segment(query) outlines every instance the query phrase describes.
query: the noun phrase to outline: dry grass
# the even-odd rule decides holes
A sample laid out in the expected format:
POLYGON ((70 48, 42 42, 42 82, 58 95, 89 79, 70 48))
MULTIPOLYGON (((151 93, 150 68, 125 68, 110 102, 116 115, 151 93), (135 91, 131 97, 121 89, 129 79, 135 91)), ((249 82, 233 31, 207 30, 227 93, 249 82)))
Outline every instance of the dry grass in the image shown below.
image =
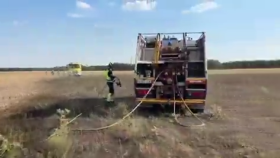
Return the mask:
POLYGON ((212 74, 269 74, 280 73, 280 69, 278 68, 273 68, 271 69, 238 69, 222 70, 209 70, 209 74, 211 75, 212 74))
MULTIPOLYGON (((94 132, 90 131, 71 131, 71 129, 84 128, 94 128, 110 124, 122 118, 134 105, 131 72, 116 72, 125 85, 121 88, 116 88, 117 93, 116 105, 106 105, 100 93, 105 83, 101 72, 87 72, 87 75, 81 78, 52 76, 41 72, 30 72, 2 74, 1 78, 8 78, 0 91, 1 95, 18 95, 19 89, 26 93, 33 91, 37 92, 30 96, 23 96, 16 102, 6 101, 7 106, 0 119, 0 132, 6 141, 1 142, 6 150, 2 156, 9 158, 19 155, 31 158, 50 157, 73 157, 93 158, 102 157, 139 158, 144 157, 148 158, 183 157, 262 157, 272 158, 277 156, 280 146, 277 140, 279 140, 280 127, 278 126, 280 114, 279 109, 280 96, 278 82, 278 70, 267 70, 263 72, 259 70, 219 70, 219 72, 210 72, 209 80, 208 109, 213 112, 213 116, 200 116, 206 123, 206 127, 196 128, 185 128, 172 123, 172 118, 160 116, 156 116, 148 110, 141 110, 118 125, 103 131, 94 132), (58 108, 71 110, 66 120, 62 120, 57 113, 58 108), (61 121, 67 121, 81 113, 83 114, 68 126, 61 126, 61 121), (52 132, 58 127, 57 134, 46 141, 39 141, 46 139, 52 132), (18 82, 18 87, 13 89, 13 84, 7 81, 18 82), (19 143, 21 147, 12 146, 19 143), (14 115, 19 112, 22 115, 14 115)), ((182 120, 187 124, 197 124, 197 120, 191 117, 182 120)))

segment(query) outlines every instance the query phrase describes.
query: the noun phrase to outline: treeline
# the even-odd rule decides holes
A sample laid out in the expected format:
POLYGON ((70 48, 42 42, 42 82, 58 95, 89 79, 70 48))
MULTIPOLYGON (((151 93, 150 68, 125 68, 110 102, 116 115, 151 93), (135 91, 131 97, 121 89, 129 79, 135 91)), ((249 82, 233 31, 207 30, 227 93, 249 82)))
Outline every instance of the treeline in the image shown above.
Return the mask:
MULTIPOLYGON (((64 66, 56 66, 58 67, 54 67, 48 68, 49 67, 43 68, 21 68, 17 67, 9 68, 0 68, 0 71, 50 71, 54 70, 55 71, 65 71, 68 69, 64 66)), ((134 65, 130 64, 122 63, 113 63, 114 70, 121 71, 135 70, 134 69, 134 65)), ((107 65, 97 65, 93 66, 82 66, 82 70, 85 71, 100 71, 105 70, 107 69, 107 65)))
POLYGON ((221 62, 217 60, 209 59, 207 65, 208 63, 208 69, 244 69, 261 68, 280 68, 280 60, 262 60, 244 61, 237 61, 225 62, 221 62))
MULTIPOLYGON (((280 60, 264 60, 244 61, 237 61, 225 62, 221 62, 217 60, 210 59, 207 63, 208 65, 208 69, 240 69, 259 68, 280 68, 280 60)), ((0 68, 0 71, 53 71, 51 70, 60 71, 65 71, 67 67, 61 66, 60 67, 44 68, 0 68)), ((133 64, 119 63, 113 63, 114 70, 121 71, 133 70, 134 69, 134 65, 133 64)), ((107 65, 97 65, 93 66, 83 66, 83 71, 99 71, 107 69, 107 65)))

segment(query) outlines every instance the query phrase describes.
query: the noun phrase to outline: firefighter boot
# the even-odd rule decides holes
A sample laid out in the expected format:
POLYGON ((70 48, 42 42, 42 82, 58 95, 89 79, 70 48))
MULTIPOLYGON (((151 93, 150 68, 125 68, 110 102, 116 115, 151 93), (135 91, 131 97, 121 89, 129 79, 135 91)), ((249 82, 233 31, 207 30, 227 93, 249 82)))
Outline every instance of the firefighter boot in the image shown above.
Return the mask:
POLYGON ((111 95, 111 102, 114 102, 114 95, 111 95))
POLYGON ((107 100, 105 101, 109 102, 112 102, 113 101, 112 96, 112 94, 110 92, 107 96, 107 100))

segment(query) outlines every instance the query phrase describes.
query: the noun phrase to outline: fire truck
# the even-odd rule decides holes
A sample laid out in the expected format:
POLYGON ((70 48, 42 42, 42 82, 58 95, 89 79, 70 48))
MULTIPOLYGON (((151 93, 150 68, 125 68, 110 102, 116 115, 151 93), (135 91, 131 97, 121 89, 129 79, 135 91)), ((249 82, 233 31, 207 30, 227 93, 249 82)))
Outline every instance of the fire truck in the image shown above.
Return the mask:
POLYGON ((207 92, 207 61, 205 53, 205 32, 183 32, 181 33, 139 33, 137 37, 137 43, 135 67, 134 74, 135 72, 134 82, 134 86, 136 98, 136 102, 142 102, 143 104, 156 106, 161 105, 167 106, 173 104, 179 105, 186 104, 193 113, 203 113, 204 111, 207 92), (193 38, 194 35, 198 38, 193 38))
POLYGON ((71 62, 73 63, 70 63, 66 66, 68 70, 69 74, 73 75, 74 76, 81 76, 82 74, 82 64, 78 63, 77 63, 71 62))

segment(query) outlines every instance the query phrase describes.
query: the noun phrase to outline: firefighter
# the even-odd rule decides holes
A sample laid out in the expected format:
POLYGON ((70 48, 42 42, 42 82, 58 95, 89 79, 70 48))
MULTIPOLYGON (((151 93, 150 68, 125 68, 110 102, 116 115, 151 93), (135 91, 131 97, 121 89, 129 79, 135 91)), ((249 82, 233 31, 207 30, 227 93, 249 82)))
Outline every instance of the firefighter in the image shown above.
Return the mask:
POLYGON ((107 101, 109 102, 113 102, 114 100, 113 101, 114 93, 114 83, 115 83, 119 86, 121 87, 121 83, 119 79, 115 76, 113 74, 112 63, 109 63, 108 68, 106 71, 106 75, 107 85, 109 89, 109 92, 107 96, 107 101))

